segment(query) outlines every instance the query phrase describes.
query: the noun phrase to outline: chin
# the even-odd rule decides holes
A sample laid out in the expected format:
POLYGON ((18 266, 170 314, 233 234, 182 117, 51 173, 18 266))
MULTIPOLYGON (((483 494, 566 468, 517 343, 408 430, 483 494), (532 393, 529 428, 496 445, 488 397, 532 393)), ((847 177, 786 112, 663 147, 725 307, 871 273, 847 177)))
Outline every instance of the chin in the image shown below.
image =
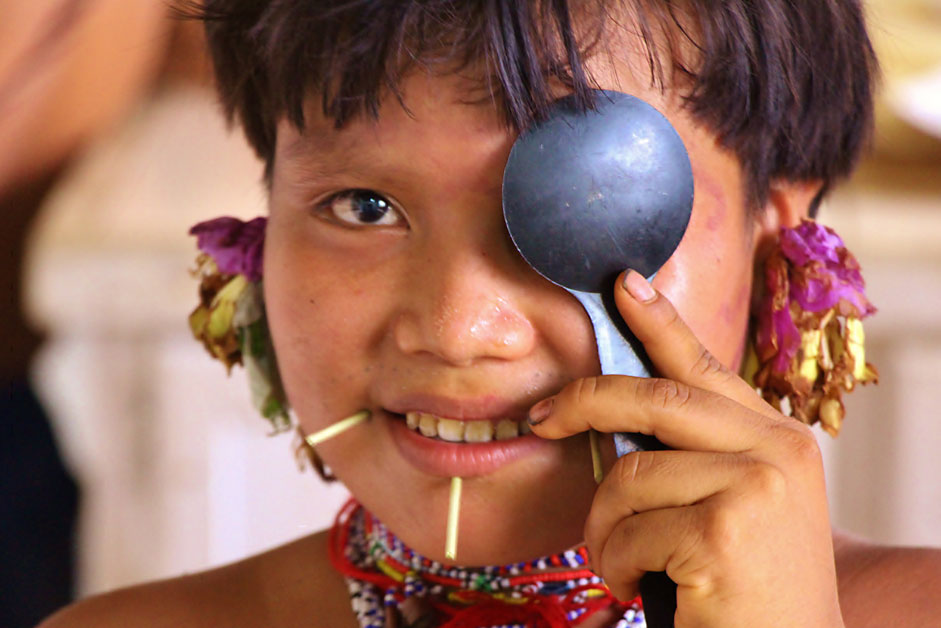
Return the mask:
POLYGON ((521 562, 570 549, 583 543, 584 522, 589 512, 595 489, 594 482, 559 484, 558 478, 572 475, 557 470, 534 479, 525 472, 533 470, 523 467, 517 477, 480 477, 466 479, 463 484, 456 560, 445 558, 446 530, 450 483, 448 479, 430 478, 412 485, 416 490, 388 490, 378 495, 363 495, 360 499, 364 506, 383 522, 410 548, 429 559, 468 566, 500 565, 521 562))

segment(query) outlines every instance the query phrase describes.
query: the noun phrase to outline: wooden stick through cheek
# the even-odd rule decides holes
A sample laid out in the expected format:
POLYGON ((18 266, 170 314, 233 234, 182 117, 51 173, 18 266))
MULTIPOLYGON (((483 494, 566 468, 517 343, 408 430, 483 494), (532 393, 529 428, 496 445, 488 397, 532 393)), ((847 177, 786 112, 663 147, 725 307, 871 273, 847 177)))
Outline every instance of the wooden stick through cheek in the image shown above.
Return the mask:
POLYGON ((325 428, 305 437, 305 441, 312 447, 317 445, 346 431, 369 418, 371 413, 367 410, 363 410, 353 415, 339 421, 325 428))

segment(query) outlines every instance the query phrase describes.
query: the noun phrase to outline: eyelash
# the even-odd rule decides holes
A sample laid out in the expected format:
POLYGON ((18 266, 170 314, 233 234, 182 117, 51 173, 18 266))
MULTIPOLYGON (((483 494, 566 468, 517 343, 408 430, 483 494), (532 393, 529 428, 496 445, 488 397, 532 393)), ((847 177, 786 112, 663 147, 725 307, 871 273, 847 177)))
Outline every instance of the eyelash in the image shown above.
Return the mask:
POLYGON ((381 194, 369 189, 349 189, 334 194, 316 204, 315 211, 326 219, 348 228, 379 228, 400 226, 404 221, 403 214, 394 203, 381 194), (356 221, 356 204, 360 201, 366 201, 379 208, 387 210, 376 220, 371 222, 362 222, 356 221), (344 201, 350 202, 347 207, 338 209, 337 204, 344 201), (391 217, 393 222, 385 221, 391 217), (340 212, 346 213, 345 218, 340 212))

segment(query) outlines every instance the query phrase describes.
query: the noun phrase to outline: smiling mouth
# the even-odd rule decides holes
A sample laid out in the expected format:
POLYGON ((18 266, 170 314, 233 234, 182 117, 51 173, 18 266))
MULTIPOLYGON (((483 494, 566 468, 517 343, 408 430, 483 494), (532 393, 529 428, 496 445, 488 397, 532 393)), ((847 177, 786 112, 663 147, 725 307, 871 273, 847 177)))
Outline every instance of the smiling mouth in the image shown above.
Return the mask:
POLYGON ((445 418, 428 413, 412 411, 397 416, 404 419, 409 429, 425 437, 453 443, 485 443, 493 441, 511 440, 530 433, 530 428, 526 419, 518 421, 510 419, 465 421, 445 418))

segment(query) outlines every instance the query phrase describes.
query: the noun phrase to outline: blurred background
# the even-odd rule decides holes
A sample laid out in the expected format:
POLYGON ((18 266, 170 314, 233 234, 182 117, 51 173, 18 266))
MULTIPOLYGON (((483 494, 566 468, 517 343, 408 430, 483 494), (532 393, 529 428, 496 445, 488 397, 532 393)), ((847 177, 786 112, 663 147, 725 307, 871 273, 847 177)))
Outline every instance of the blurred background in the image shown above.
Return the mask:
MULTIPOLYGON (((74 594, 82 595, 226 563, 328 526, 346 495, 340 486, 325 487, 311 471, 298 471, 291 436, 267 437, 267 424, 254 416, 241 370, 228 377, 191 337, 185 319, 196 303, 196 283, 188 276, 196 248, 185 232, 192 223, 225 214, 249 218, 265 212, 260 167, 239 133, 227 131, 216 108, 198 27, 169 20, 161 0, 7 0, 0 5, 0 192, 3 298, 2 378, 5 383, 0 508, 0 604, 0 626, 30 625, 74 594), (40 537, 13 536, 46 531, 60 521, 60 544, 42 549, 40 537), (45 551, 68 555, 71 512, 75 512, 74 559, 41 555, 45 551)), ((885 71, 875 150, 852 183, 841 188, 822 209, 821 220, 837 229, 860 260, 879 314, 867 324, 869 359, 880 367, 881 383, 850 395, 846 424, 835 442, 821 432, 834 525, 888 543, 941 545, 941 277, 941 3, 936 0, 870 0, 870 22, 885 71)))

